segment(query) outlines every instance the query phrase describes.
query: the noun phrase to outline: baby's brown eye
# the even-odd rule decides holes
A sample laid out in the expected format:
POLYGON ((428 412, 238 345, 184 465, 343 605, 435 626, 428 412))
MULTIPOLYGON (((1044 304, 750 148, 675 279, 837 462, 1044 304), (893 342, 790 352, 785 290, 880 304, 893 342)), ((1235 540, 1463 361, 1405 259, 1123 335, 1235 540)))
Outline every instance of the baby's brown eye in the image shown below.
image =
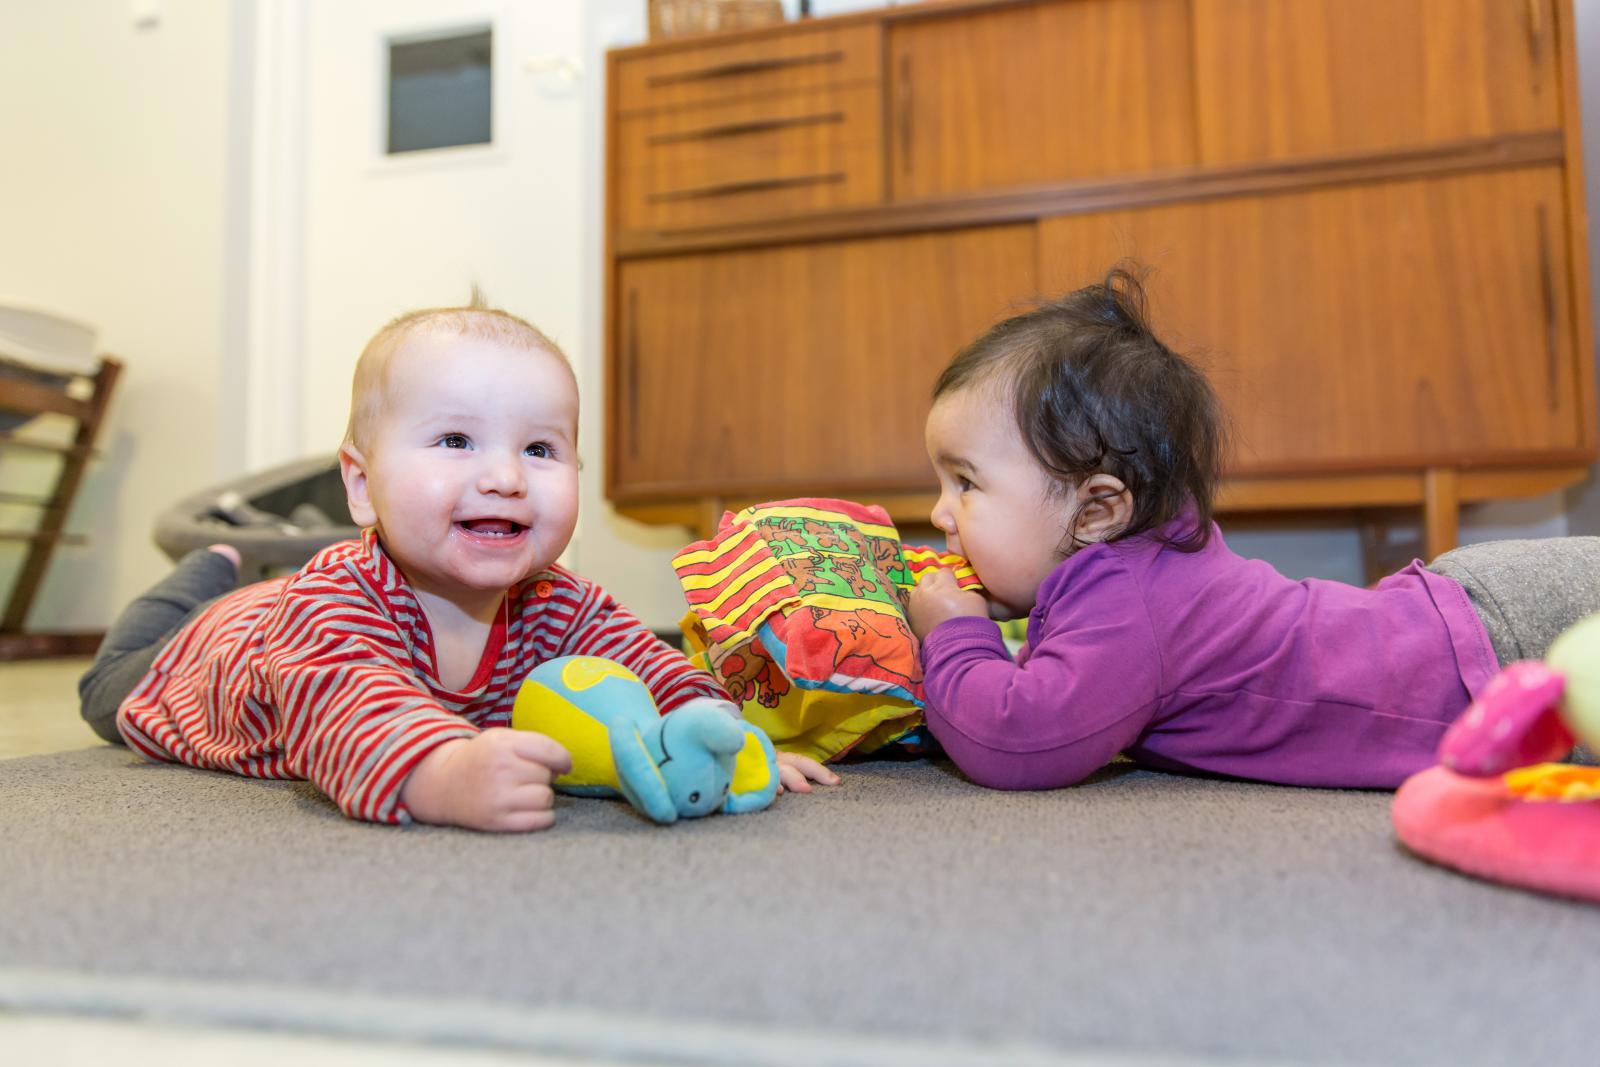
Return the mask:
POLYGON ((456 434, 449 434, 443 436, 440 440, 440 444, 447 448, 456 449, 463 449, 468 447, 469 443, 467 439, 464 435, 456 434))

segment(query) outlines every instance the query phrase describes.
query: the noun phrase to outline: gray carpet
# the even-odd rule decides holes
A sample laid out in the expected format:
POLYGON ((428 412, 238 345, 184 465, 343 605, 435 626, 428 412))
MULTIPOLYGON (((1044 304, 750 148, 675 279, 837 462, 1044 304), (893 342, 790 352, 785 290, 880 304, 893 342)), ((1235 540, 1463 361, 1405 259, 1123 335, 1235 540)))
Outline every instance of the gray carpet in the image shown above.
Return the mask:
POLYGON ((564 799, 555 831, 512 838, 425 827, 401 830, 349 822, 305 784, 255 782, 141 761, 113 748, 0 761, 0 1006, 139 1013, 422 1037, 694 1062, 1032 1062, 1232 1060, 1377 1064, 1595 1062, 1600 909, 1477 882, 1413 859, 1393 843, 1385 793, 1316 791, 1192 779, 1116 767, 1074 790, 1006 795, 971 787, 941 763, 871 764, 847 768, 844 786, 780 800, 770 812, 654 828, 618 802, 564 799))

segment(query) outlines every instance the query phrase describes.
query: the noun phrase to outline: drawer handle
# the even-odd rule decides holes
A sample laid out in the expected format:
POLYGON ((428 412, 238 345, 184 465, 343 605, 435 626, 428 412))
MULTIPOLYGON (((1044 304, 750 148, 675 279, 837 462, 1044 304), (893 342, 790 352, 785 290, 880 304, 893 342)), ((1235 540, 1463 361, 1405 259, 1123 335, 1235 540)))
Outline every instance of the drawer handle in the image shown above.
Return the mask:
POLYGON ((842 123, 846 117, 842 110, 780 119, 758 120, 724 124, 675 133, 654 135, 647 139, 647 145, 654 146, 698 140, 710 140, 805 126, 842 123))
POLYGON ((910 52, 900 54, 899 61, 899 80, 900 84, 898 113, 897 117, 901 142, 901 152, 902 174, 909 177, 912 171, 913 127, 913 93, 912 58, 910 52))
POLYGON ((1546 205, 1540 204, 1537 208, 1538 242, 1540 273, 1540 289, 1544 323, 1547 387, 1549 409, 1553 414, 1559 410, 1559 326, 1546 205))
POLYGON ((625 394, 627 398, 627 422, 628 452, 631 459, 637 459, 639 443, 638 424, 638 290, 630 289, 627 296, 626 371, 625 394))
POLYGON ((705 198, 843 182, 847 178, 844 172, 829 173, 782 178, 760 179, 750 181, 727 183, 652 194, 647 198, 648 202, 655 203, 705 198))
POLYGON ((760 60, 738 61, 669 74, 651 76, 647 80, 647 86, 654 87, 753 74, 799 66, 838 62, 846 58, 843 49, 760 60))
MULTIPOLYGON (((1544 0, 1526 0, 1526 20, 1529 55, 1532 64, 1536 69, 1541 61, 1544 32, 1543 4, 1544 0)), ((1535 75, 1537 79, 1537 69, 1535 75)))

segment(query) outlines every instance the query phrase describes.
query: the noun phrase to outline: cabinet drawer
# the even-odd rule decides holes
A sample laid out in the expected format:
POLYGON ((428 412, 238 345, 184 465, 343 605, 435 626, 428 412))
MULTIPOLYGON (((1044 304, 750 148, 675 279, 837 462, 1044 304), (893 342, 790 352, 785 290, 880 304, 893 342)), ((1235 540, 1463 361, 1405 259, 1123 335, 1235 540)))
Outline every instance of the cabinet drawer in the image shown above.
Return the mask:
POLYGON ((1250 474, 1525 461, 1584 447, 1583 350, 1575 337, 1562 175, 1553 166, 1347 185, 1271 196, 1230 198, 1045 220, 1040 224, 1041 282, 1046 289, 1068 289, 1093 279, 1121 256, 1156 264, 1151 296, 1157 331, 1178 350, 1203 354, 1234 421, 1239 451, 1233 473, 1250 474))
POLYGON ((693 109, 628 116, 619 120, 616 157, 619 221, 624 229, 693 226, 877 202, 881 199, 881 103, 875 83, 693 109))
POLYGON ((1219 164, 1413 148, 1430 143, 1557 128, 1561 125, 1556 13, 1549 0, 1206 0, 1193 0, 1195 72, 1201 163, 1219 164))
POLYGON ((820 87, 879 80, 881 65, 881 31, 877 22, 810 32, 799 32, 618 59, 615 71, 616 113, 621 114, 727 102, 754 96, 784 94, 820 87))
POLYGON ((1059 0, 908 20, 889 29, 885 78, 891 126, 888 137, 892 196, 899 200, 916 200, 1021 186, 1148 172, 1190 165, 1195 159, 1189 0, 1059 0))

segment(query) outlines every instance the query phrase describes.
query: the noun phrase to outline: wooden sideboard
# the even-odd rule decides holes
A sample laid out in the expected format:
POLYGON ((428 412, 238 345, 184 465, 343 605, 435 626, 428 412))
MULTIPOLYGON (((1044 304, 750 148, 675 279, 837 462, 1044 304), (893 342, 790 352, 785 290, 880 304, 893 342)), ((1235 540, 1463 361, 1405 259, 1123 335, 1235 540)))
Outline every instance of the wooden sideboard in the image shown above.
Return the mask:
POLYGON ((1236 446, 1221 504, 1229 511, 1420 509, 1423 547, 1431 555, 1454 545, 1461 502, 1550 492, 1582 480, 1596 452, 1596 408, 1571 0, 936 0, 870 12, 616 50, 608 60, 606 493, 626 515, 708 529, 724 507, 790 495, 840 495, 883 503, 899 521, 925 518, 935 482, 920 442, 932 381, 954 352, 989 324, 1046 296, 1096 281, 1119 258, 1146 264, 1157 330, 1208 368, 1233 418, 1236 446))

